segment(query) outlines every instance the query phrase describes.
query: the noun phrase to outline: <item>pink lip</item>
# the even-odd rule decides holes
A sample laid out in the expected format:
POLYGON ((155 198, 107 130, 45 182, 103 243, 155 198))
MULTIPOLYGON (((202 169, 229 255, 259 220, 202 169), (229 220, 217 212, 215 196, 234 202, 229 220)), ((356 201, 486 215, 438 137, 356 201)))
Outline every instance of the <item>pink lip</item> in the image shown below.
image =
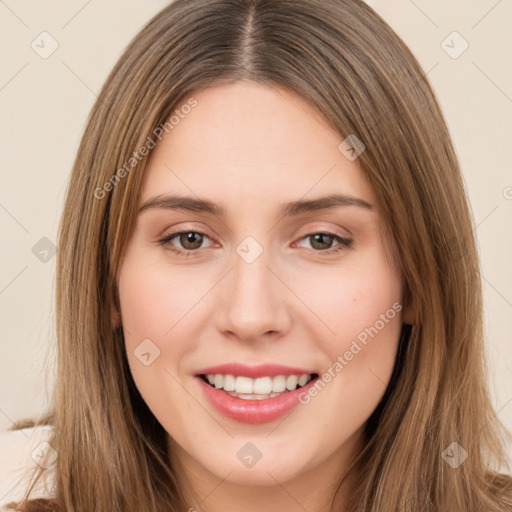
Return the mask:
POLYGON ((244 376, 254 378, 269 376, 286 375, 284 376, 293 375, 313 374, 317 372, 308 369, 285 366, 273 364, 263 364, 250 366, 238 363, 230 363, 226 364, 204 368, 197 371, 196 375, 218 374, 240 376, 244 376))
MULTIPOLYGON (((277 396, 263 400, 246 400, 234 397, 228 394, 223 390, 212 387, 200 377, 196 377, 206 397, 216 410, 229 418, 243 423, 254 424, 259 424, 272 421, 284 415, 290 411, 300 403, 299 397, 302 393, 307 392, 309 388, 316 383, 317 378, 312 379, 304 386, 293 391, 285 392, 277 396)), ((211 373, 220 373, 217 366, 216 372, 211 373)))

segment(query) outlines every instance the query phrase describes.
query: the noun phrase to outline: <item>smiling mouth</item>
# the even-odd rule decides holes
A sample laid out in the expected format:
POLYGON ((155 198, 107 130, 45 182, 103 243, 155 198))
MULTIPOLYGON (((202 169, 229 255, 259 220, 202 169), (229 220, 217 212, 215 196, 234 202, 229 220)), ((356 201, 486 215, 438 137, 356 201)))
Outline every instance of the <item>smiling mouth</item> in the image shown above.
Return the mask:
POLYGON ((229 374, 200 374, 199 377, 212 388, 223 391, 230 396, 246 400, 263 400, 279 396, 307 385, 310 381, 318 378, 318 374, 313 373, 311 374, 265 376, 267 377, 252 378, 244 376, 237 376, 229 374))

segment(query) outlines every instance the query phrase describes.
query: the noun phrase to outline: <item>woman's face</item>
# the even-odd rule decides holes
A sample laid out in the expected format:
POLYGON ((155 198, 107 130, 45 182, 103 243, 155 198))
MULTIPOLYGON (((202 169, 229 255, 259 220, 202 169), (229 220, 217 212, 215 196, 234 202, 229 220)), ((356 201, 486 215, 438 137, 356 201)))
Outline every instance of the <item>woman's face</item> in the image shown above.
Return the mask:
POLYGON ((303 99, 288 91, 245 82, 197 91, 184 101, 174 122, 152 153, 144 179, 138 219, 119 272, 120 314, 131 372, 143 399, 168 433, 175 457, 195 475, 207 475, 233 483, 276 484, 299 478, 316 469, 338 475, 359 448, 363 426, 382 398, 392 372, 402 323, 400 277, 391 264, 393 255, 372 190, 360 169, 354 152, 339 144, 344 140, 303 99))

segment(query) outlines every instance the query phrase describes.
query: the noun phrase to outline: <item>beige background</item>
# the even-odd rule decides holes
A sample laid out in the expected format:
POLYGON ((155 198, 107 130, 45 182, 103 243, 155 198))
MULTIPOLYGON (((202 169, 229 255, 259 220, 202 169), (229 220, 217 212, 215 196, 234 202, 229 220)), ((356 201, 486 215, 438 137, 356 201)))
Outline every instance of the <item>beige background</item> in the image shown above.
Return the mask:
MULTIPOLYGON (((55 260, 41 239, 46 236, 54 244, 67 180, 87 115, 104 80, 125 46, 148 19, 168 2, 125 0, 54 1, 0 0, 2 64, 0 71, 0 138, 1 142, 0 223, 2 246, 2 263, 0 271, 1 356, 0 361, 0 429, 8 428, 13 422, 44 410, 52 385, 52 366, 54 347, 53 306, 55 260), (45 59, 40 56, 51 49, 57 43, 58 49, 45 59)), ((496 413, 512 431, 512 178, 510 151, 512 136, 512 77, 510 56, 512 48, 512 0, 413 0, 374 0, 368 2, 402 37, 420 61, 436 91, 452 134, 471 200, 483 266, 486 313, 487 347, 491 371, 490 384, 496 413), (465 52, 453 59, 465 47, 464 39, 469 46, 465 52)))

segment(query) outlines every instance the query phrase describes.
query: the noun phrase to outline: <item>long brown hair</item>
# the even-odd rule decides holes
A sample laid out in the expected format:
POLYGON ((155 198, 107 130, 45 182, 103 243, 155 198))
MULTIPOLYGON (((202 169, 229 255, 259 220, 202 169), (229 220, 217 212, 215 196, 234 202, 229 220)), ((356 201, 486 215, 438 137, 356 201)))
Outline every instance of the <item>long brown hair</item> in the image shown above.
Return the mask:
POLYGON ((118 306, 116 273, 136 217, 138 200, 147 157, 137 153, 167 120, 180 101, 197 89, 245 80, 291 89, 311 103, 340 135, 340 141, 354 133, 367 147, 358 160, 374 191, 397 250, 404 289, 403 304, 414 312, 414 326, 405 326, 392 379, 384 397, 366 425, 367 444, 353 463, 359 475, 347 496, 346 511, 456 512, 467 511, 506 512, 511 507, 512 478, 499 472, 507 463, 503 447, 508 434, 495 416, 489 398, 483 346, 481 282, 470 213, 458 163, 443 116, 423 70, 404 43, 376 13, 360 0, 176 0, 154 17, 134 39, 111 72, 91 112, 73 168, 60 228, 57 270, 57 306, 58 372, 52 406, 47 419, 54 427, 50 444, 57 450, 55 511, 186 511, 184 486, 170 461, 165 432, 138 393, 128 367, 122 332, 111 321, 111 305, 118 306), (450 466, 441 455, 455 441, 470 455, 457 469, 450 466))

